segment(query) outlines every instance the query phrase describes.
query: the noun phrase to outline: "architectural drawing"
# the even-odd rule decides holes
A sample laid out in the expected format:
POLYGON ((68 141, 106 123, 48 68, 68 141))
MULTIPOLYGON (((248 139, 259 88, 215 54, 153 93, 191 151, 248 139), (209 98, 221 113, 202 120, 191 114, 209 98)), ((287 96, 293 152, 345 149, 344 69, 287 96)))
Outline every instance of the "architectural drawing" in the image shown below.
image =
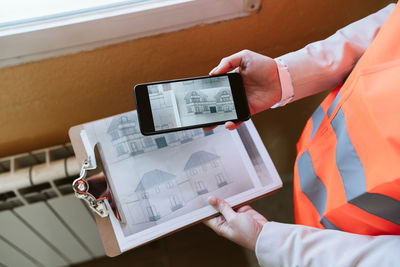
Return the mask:
MULTIPOLYGON (((136 110, 104 119, 85 124, 85 128, 91 147, 98 142, 105 171, 109 180, 109 184, 114 196, 124 223, 114 222, 113 226, 120 235, 121 240, 135 240, 143 233, 144 235, 153 229, 161 229, 170 222, 177 225, 184 221, 199 215, 204 210, 208 210, 207 196, 213 195, 226 199, 255 188, 259 184, 256 170, 253 165, 254 161, 248 158, 255 154, 246 152, 246 148, 240 144, 244 142, 236 131, 227 131, 220 126, 211 133, 199 129, 152 136, 142 136, 140 132, 136 110)), ((200 114, 192 117, 203 116, 208 114, 200 114)))
POLYGON ((220 121, 237 119, 237 116, 228 77, 212 77, 214 78, 174 82, 148 86, 148 90, 153 119, 156 130, 168 129, 196 124, 202 124, 220 121))
POLYGON ((212 192, 233 182, 228 182, 225 170, 219 155, 202 150, 191 154, 185 165, 181 178, 171 173, 157 169, 152 170, 144 174, 141 179, 135 190, 137 200, 129 205, 137 210, 141 210, 141 214, 135 213, 135 224, 154 222, 180 209, 201 195, 212 192))
POLYGON ((194 90, 187 92, 184 98, 186 104, 187 112, 195 115, 198 114, 227 112, 231 112, 235 110, 231 90, 228 88, 216 88, 212 90, 212 96, 207 95, 200 90, 194 90))
POLYGON ((166 212, 174 211, 183 208, 182 197, 176 181, 177 177, 170 173, 156 169, 144 174, 140 182, 135 191, 140 202, 140 206, 146 220, 150 222, 159 220, 166 212), (154 201, 156 195, 157 199, 161 199, 164 201, 154 201))
POLYGON ((213 134, 213 131, 206 132, 201 129, 197 129, 172 133, 154 136, 144 136, 141 134, 136 116, 129 116, 129 114, 126 114, 114 117, 108 127, 107 132, 110 138, 116 154, 117 158, 124 157, 134 156, 166 147, 173 146, 190 142, 198 138, 213 134))
POLYGON ((201 150, 196 152, 191 155, 184 168, 187 179, 195 190, 198 195, 204 194, 217 189, 226 185, 227 185, 226 174, 219 156, 215 154, 201 150))

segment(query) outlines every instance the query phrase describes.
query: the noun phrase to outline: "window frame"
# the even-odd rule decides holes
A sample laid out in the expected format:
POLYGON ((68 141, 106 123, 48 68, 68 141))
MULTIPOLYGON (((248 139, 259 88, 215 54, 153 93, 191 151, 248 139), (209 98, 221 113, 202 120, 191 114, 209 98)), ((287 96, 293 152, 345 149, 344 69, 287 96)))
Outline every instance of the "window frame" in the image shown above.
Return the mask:
POLYGON ((31 61, 78 52, 147 36, 176 31, 198 25, 248 16, 252 10, 256 10, 260 6, 254 5, 254 1, 244 0, 165 0, 163 1, 152 1, 145 3, 138 3, 127 6, 90 12, 86 14, 31 23, 10 26, 4 28, 0 27, 0 67, 8 66, 31 61))

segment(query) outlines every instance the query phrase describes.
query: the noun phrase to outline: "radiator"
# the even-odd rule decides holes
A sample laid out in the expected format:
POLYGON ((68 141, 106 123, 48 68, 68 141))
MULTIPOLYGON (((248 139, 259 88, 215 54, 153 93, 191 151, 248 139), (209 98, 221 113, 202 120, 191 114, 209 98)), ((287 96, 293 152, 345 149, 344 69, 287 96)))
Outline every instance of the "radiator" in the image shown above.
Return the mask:
POLYGON ((80 168, 73 154, 72 148, 69 144, 49 148, 0 159, 0 266, 18 267, 23 266, 67 266, 91 260, 105 255, 101 240, 92 214, 84 204, 74 196, 71 186, 72 181, 79 176, 80 168))

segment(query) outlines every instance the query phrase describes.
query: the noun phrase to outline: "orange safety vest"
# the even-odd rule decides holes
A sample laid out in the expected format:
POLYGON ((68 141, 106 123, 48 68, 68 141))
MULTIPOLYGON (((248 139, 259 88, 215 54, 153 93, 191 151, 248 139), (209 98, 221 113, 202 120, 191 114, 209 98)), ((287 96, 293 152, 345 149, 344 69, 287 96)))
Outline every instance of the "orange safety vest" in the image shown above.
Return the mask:
POLYGON ((336 229, 348 232, 367 235, 400 234, 400 6, 396 5, 395 9, 381 29, 372 43, 359 61, 342 87, 334 89, 321 104, 308 121, 297 145, 298 154, 294 169, 294 198, 296 223, 319 228, 336 229))

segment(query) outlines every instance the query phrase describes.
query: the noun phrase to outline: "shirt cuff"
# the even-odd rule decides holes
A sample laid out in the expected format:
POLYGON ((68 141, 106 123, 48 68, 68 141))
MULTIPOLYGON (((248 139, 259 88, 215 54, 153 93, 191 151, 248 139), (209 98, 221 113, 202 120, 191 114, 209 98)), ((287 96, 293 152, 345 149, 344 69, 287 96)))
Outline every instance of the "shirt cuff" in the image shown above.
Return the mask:
POLYGON ((271 108, 275 108, 284 106, 288 103, 292 101, 294 97, 294 88, 292 78, 287 65, 286 64, 282 59, 278 58, 274 59, 277 65, 281 88, 282 92, 282 96, 280 101, 271 107, 271 108))
POLYGON ((255 252, 258 262, 260 266, 283 266, 279 260, 281 257, 280 252, 281 254, 280 247, 284 243, 284 239, 286 238, 285 232, 286 232, 284 228, 282 228, 282 224, 271 221, 269 221, 263 225, 263 228, 258 237, 255 248, 255 252))
MULTIPOLYGON (((299 258, 303 256, 300 252, 301 250, 301 232, 298 232, 305 228, 309 228, 301 225, 297 225, 281 223, 269 221, 263 225, 263 228, 258 237, 255 248, 255 253, 260 266, 303 266, 299 258)), ((312 231, 318 229, 310 228, 312 231)))

